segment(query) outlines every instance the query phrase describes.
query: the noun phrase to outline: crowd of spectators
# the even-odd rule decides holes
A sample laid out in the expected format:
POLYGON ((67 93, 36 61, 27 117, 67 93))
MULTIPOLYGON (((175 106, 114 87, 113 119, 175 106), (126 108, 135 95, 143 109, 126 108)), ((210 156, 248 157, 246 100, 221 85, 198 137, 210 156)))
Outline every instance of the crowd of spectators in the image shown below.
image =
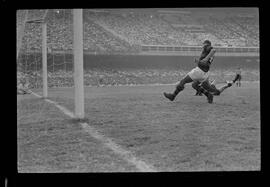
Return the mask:
POLYGON ((26 51, 26 47, 29 50, 33 50, 40 49, 41 47, 41 40, 42 42, 41 33, 41 26, 40 24, 32 23, 25 23, 26 21, 30 21, 39 20, 43 18, 45 14, 46 10, 45 9, 41 10, 37 10, 33 9, 34 10, 18 10, 17 13, 17 28, 16 26, 17 32, 17 40, 21 37, 18 35, 22 35, 24 36, 22 39, 22 44, 21 48, 26 51), (18 30, 22 27, 24 27, 23 33, 19 33, 18 30))
MULTIPOLYGON (((259 46, 259 29, 257 17, 250 17, 231 15, 222 17, 212 16, 204 16, 198 19, 191 14, 178 16, 160 14, 128 12, 93 12, 90 10, 84 10, 84 50, 97 53, 102 52, 119 52, 138 51, 138 46, 143 45, 170 45, 187 46, 201 45, 201 41, 205 39, 209 39, 219 46, 232 46, 236 47, 259 46), (190 25, 196 25, 201 28, 201 32, 190 32, 190 25), (177 24, 183 26, 177 27, 173 27, 177 24)), ((71 10, 61 10, 59 11, 49 10, 46 17, 47 22, 48 48, 55 50, 72 50, 73 32, 71 10)), ((34 50, 41 49, 41 24, 30 23, 25 25, 25 30, 22 45, 22 49, 34 50)), ((28 19, 41 18, 45 12, 44 10, 32 10, 28 12, 28 19)), ((25 13, 18 11, 17 16, 17 28, 21 26, 23 18, 25 13)))
POLYGON ((91 13, 89 17, 96 22, 106 28, 126 38, 129 42, 133 44, 146 45, 186 45, 189 38, 185 33, 181 32, 176 32, 169 24, 162 20, 160 16, 154 14, 154 15, 143 13, 145 14, 139 13, 141 14, 131 13, 120 14, 114 13, 91 13))
MULTIPOLYGON (((156 69, 138 69, 134 70, 104 69, 93 69, 91 70, 85 70, 84 75, 84 86, 110 86, 133 85, 158 84, 173 84, 180 80, 178 79, 183 76, 188 72, 184 70, 156 69)), ((53 72, 48 72, 48 88, 63 87, 70 87, 74 86, 74 78, 73 71, 67 71, 60 70, 53 72)), ((22 87, 31 89, 36 88, 42 88, 42 77, 40 71, 34 71, 36 72, 27 73, 17 72, 17 88, 22 87)), ((214 80, 218 83, 225 83, 225 80, 232 80, 235 74, 235 70, 233 69, 221 70, 223 69, 216 69, 210 72, 210 79, 214 80)), ((242 69, 242 76, 245 81, 259 81, 260 77, 259 70, 251 69, 242 69)))
POLYGON ((236 17, 231 17, 230 16, 229 21, 234 24, 233 27, 234 31, 240 34, 246 39, 247 43, 246 45, 249 46, 259 46, 259 28, 258 21, 256 18, 247 16, 248 17, 242 16, 238 16, 236 17))
POLYGON ((101 26, 90 20, 89 21, 87 17, 85 18, 84 27, 84 48, 87 50, 101 52, 124 52, 132 50, 132 46, 127 42, 118 38, 110 32, 101 27, 101 26))
POLYGON ((207 30, 208 32, 213 34, 225 43, 227 43, 227 46, 240 47, 250 47, 259 46, 259 34, 258 23, 255 18, 252 18, 240 17, 236 15, 227 15, 229 16, 219 18, 219 17, 210 16, 205 18, 206 19, 200 19, 201 24, 203 24, 207 30))
POLYGON ((259 38, 258 19, 255 17, 241 17, 236 14, 224 16, 225 17, 214 16, 210 15, 201 17, 198 19, 191 14, 185 15, 163 15, 147 13, 114 13, 102 12, 96 13, 89 14, 89 17, 104 27, 123 36, 132 43, 137 43, 143 45, 181 45, 179 46, 188 45, 200 45, 202 40, 206 38, 211 40, 215 44, 219 46, 250 47, 258 46, 259 42, 259 38), (202 31, 193 33, 191 27, 198 27, 202 31))
MULTIPOLYGON (((123 13, 119 12, 95 12, 84 10, 84 50, 97 53, 137 52, 140 45, 165 45, 184 46, 189 45, 193 46, 198 45, 206 38, 221 46, 259 46, 259 29, 257 17, 230 15, 221 17, 207 16, 196 18, 189 14, 177 17, 173 15, 167 16, 162 14, 127 12, 123 13), (191 32, 196 29, 201 30, 198 32, 191 32)), ((165 84, 174 83, 187 72, 183 70, 141 69, 128 70, 112 69, 93 69, 84 71, 84 82, 85 86, 133 85, 146 84, 165 84)), ((46 18, 47 26, 47 40, 49 52, 52 50, 60 51, 67 50, 72 50, 73 40, 72 14, 70 10, 63 10, 57 11, 49 10, 46 18)), ((24 33, 21 50, 28 50, 32 51, 41 50, 41 25, 33 23, 25 24, 24 33)), ((17 73, 17 88, 42 88, 42 72, 36 70, 25 72, 25 68, 21 68, 17 73)), ((73 71, 67 70, 57 70, 49 69, 48 74, 48 84, 49 88, 56 87, 72 87, 74 83, 73 71)), ((17 11, 17 29, 22 26, 25 16, 29 19, 39 19, 43 17, 45 12, 44 10, 30 10, 26 15, 26 11, 17 11)), ((233 70, 215 70, 211 72, 211 77, 219 82, 232 78, 233 70)), ((248 81, 255 81, 259 80, 259 70, 255 70, 251 69, 247 70, 243 69, 242 76, 248 81)), ((67 55, 64 60, 64 63, 68 62, 67 55)), ((53 60, 48 55, 48 61, 53 60)), ((54 56, 54 62, 59 61, 54 56)))

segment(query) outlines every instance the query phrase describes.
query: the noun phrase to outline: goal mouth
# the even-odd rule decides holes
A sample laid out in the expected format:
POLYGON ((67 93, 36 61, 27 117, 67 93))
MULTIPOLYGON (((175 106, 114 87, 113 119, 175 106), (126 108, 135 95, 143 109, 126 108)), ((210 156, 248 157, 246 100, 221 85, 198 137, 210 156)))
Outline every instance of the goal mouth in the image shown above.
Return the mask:
POLYGON ((42 94, 45 99, 48 95, 48 87, 61 87, 64 85, 70 85, 74 84, 75 94, 74 93, 75 111, 76 117, 80 118, 84 118, 84 96, 83 55, 83 9, 63 9, 60 15, 56 14, 54 9, 50 10, 37 10, 22 12, 18 12, 18 16, 25 12, 22 23, 18 22, 18 29, 20 25, 22 27, 16 32, 19 37, 17 49, 17 64, 20 68, 21 74, 17 73, 17 80, 26 79, 29 89, 36 90, 43 89, 42 94), (48 49, 54 49, 52 51, 48 49))

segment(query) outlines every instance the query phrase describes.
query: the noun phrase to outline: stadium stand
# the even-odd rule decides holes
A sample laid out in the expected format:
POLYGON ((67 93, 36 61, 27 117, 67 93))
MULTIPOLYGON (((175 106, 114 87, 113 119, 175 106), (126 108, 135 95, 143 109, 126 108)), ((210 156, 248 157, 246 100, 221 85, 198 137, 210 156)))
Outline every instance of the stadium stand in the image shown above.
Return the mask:
MULTIPOLYGON (((158 45, 201 46, 201 41, 206 38, 210 39, 214 45, 221 46, 246 47, 254 47, 259 46, 259 29, 257 17, 238 15, 228 15, 224 17, 203 16, 199 18, 194 17, 190 14, 177 15, 161 13, 154 14, 145 12, 144 13, 128 12, 123 13, 119 12, 93 12, 90 10, 84 10, 87 12, 84 16, 84 49, 89 51, 104 52, 118 52, 137 51, 136 46, 141 45, 158 45)), ((48 44, 53 44, 53 48, 59 50, 72 48, 71 15, 62 12, 65 16, 55 15, 54 11, 49 11, 48 16, 48 44)), ((41 26, 34 24, 27 24, 24 40, 28 41, 29 49, 39 49, 41 46, 39 40, 41 26)), ((34 14, 30 13, 29 18, 37 18, 42 16, 43 11, 39 11, 34 14)), ((18 14, 17 24, 20 24, 20 19, 22 15, 18 14)))
MULTIPOLYGON (((180 13, 160 12, 144 12, 128 11, 124 12, 118 11, 109 11, 105 10, 95 11, 91 10, 84 10, 84 50, 96 53, 113 53, 138 52, 141 45, 190 46, 201 46, 201 42, 206 39, 210 39, 215 46, 250 47, 259 47, 259 30, 258 17, 251 15, 235 14, 215 15, 199 13, 200 16, 189 12, 180 13)), ((170 83, 174 81, 173 77, 180 77, 179 71, 171 72, 167 72, 139 70, 135 72, 108 70, 95 70, 85 72, 85 85, 115 85, 161 83, 170 83)), ((47 15, 48 39, 47 37, 48 48, 54 51, 68 50, 72 50, 72 15, 68 12, 61 10, 57 11, 49 10, 47 15)), ((22 45, 22 51, 28 50, 32 51, 41 50, 41 26, 38 24, 26 24, 22 45)), ((49 80, 48 87, 61 86, 73 86, 72 71, 48 71, 49 80)), ((42 86, 41 72, 33 71, 26 76, 21 72, 17 73, 18 84, 28 84, 29 88, 42 86)), ((45 11, 30 10, 28 13, 28 19, 38 19, 44 16, 45 11)), ((25 12, 17 11, 17 28, 21 26, 25 12)), ((257 80, 259 78, 254 74, 253 79, 257 80)))

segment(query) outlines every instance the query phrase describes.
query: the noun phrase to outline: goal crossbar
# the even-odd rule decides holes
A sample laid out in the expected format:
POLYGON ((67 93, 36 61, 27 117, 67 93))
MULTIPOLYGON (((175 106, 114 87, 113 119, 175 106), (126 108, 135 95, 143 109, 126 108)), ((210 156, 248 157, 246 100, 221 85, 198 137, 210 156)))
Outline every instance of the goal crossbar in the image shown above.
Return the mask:
POLYGON ((45 20, 43 19, 34 19, 30 20, 27 20, 26 23, 44 23, 45 20))

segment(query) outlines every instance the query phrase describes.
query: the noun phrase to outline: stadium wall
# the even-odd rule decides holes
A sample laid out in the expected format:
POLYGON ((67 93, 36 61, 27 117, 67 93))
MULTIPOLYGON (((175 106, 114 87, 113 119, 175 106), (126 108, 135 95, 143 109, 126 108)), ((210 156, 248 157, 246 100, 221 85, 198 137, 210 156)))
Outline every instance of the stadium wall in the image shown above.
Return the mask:
MULTIPOLYGON (((164 55, 102 55, 84 54, 84 68, 85 70, 97 68, 106 69, 178 69, 189 70, 195 66, 194 59, 199 56, 193 55, 188 56, 164 55)), ((258 56, 217 56, 214 60, 212 68, 219 69, 233 69, 239 67, 247 69, 252 69, 259 70, 260 64, 260 60, 258 56)), ((58 53, 53 55, 48 53, 48 71, 60 69, 67 70, 73 69, 72 58, 73 58, 72 54, 62 54, 58 53)), ((30 62, 38 61, 38 64, 33 64, 29 68, 35 70, 35 68, 41 68, 41 54, 33 53, 22 58, 30 62)), ((22 63, 26 63, 23 59, 22 63)))
MULTIPOLYGON (((143 55, 167 55, 186 56, 199 56, 201 52, 201 47, 199 46, 169 46, 147 45, 143 45, 142 47, 141 45, 141 50, 140 54, 143 55)), ((218 47, 214 46, 217 52, 216 51, 216 56, 259 56, 259 48, 257 47, 218 47)))
MULTIPOLYGON (((199 56, 200 54, 200 52, 184 51, 180 51, 178 52, 174 51, 168 52, 170 51, 163 52, 165 51, 142 51, 144 52, 140 52, 139 55, 143 55, 164 56, 199 56)), ((258 57, 260 56, 258 52, 248 52, 244 53, 238 52, 219 52, 214 56, 221 56, 225 57, 226 56, 230 57, 234 56, 243 57, 258 57)))
MULTIPOLYGON (((106 69, 178 69, 189 70, 195 66, 194 59, 198 56, 170 56, 164 55, 166 56, 156 55, 136 55, 138 56, 132 55, 84 55, 84 63, 85 69, 101 68, 106 69)), ((225 56, 215 57, 212 68, 219 69, 234 69, 238 67, 249 69, 259 70, 260 65, 260 61, 258 57, 247 57, 229 56, 231 57, 225 56)))

